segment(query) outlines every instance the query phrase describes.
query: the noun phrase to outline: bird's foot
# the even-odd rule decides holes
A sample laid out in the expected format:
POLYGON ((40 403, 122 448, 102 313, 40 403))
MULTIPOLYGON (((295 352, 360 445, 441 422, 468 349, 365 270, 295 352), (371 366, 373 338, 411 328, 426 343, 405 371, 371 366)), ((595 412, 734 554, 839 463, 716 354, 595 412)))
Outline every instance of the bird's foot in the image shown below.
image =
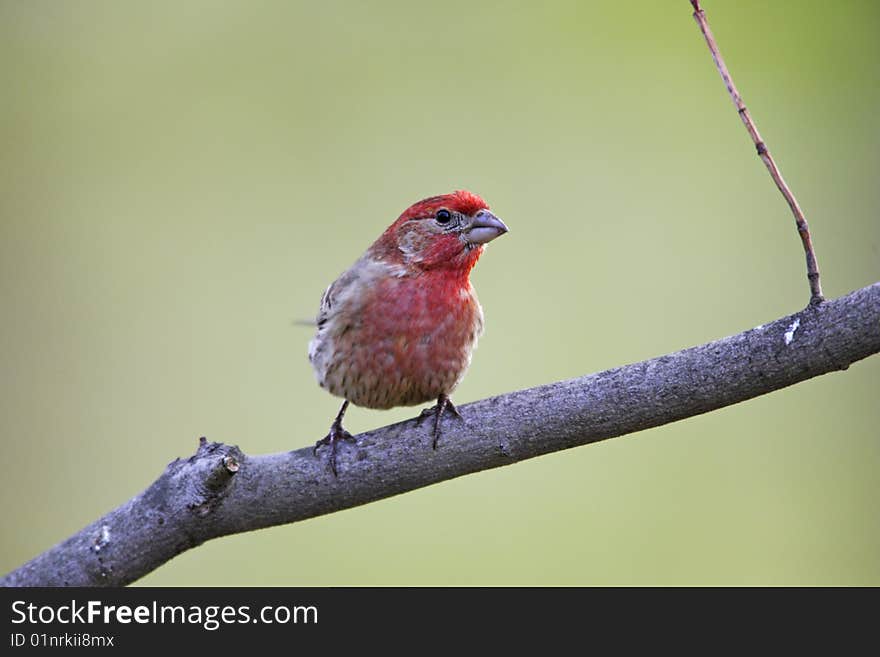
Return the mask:
POLYGON ((341 422, 336 421, 331 425, 330 432, 322 439, 317 441, 313 449, 313 454, 317 456, 318 448, 324 446, 330 446, 331 451, 328 461, 329 465, 334 477, 338 476, 336 464, 337 446, 340 441, 347 441, 357 443, 356 438, 350 433, 342 427, 341 422))
POLYGON ((463 418, 447 395, 441 394, 438 398, 437 404, 430 408, 423 410, 418 419, 419 424, 427 417, 434 415, 433 439, 432 448, 436 450, 440 434, 440 425, 443 414, 447 411, 462 421, 463 418))

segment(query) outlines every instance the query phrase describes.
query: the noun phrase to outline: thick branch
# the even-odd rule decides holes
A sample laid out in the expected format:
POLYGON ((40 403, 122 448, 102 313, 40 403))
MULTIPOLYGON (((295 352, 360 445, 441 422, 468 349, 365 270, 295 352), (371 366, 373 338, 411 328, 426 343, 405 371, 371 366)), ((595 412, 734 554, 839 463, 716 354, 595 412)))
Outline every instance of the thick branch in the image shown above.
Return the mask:
POLYGON ((459 476, 669 423, 749 399, 828 372, 845 369, 852 363, 880 351, 880 282, 843 297, 727 338, 646 361, 579 378, 501 395, 459 407, 465 420, 446 419, 439 449, 433 451, 430 422, 420 426, 414 419, 359 435, 357 445, 340 447, 338 479, 328 471, 325 459, 313 456, 311 447, 282 454, 246 456, 235 447, 202 441, 195 456, 170 463, 160 478, 141 494, 0 580, 3 585, 123 585, 134 581, 184 551, 212 538, 301 520, 374 501, 459 476))
POLYGON ((803 212, 781 173, 760 134, 736 86, 720 52, 699 0, 689 0, 694 9, 693 16, 701 30, 719 73, 723 80, 733 103, 756 148, 758 155, 765 165, 772 179, 792 211, 805 254, 808 278, 811 294, 810 302, 814 304, 821 303, 824 299, 821 287, 819 270, 809 228, 803 212))

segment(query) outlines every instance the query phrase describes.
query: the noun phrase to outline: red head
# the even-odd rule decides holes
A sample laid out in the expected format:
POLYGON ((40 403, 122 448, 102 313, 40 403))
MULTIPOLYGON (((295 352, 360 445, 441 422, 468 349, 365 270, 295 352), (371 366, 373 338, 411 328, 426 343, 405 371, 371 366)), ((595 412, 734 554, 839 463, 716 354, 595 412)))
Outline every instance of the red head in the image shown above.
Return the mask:
POLYGON ((370 248, 372 255, 388 262, 417 267, 424 270, 449 269, 462 272, 466 275, 474 265, 482 252, 483 245, 508 231, 504 223, 488 210, 488 205, 479 196, 467 191, 459 190, 448 194, 426 198, 410 206, 383 234, 370 248))

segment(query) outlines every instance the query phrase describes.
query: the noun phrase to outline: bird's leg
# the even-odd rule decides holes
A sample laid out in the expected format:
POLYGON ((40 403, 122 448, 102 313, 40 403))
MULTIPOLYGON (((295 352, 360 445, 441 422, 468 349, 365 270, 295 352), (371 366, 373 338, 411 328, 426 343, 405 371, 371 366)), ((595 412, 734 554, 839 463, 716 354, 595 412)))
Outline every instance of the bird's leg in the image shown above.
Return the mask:
POLYGON ((350 402, 346 399, 331 426, 328 435, 316 442, 313 452, 316 456, 318 448, 325 445, 329 445, 331 449, 329 460, 329 464, 334 476, 337 476, 336 459, 337 445, 340 440, 352 441, 356 443, 354 436, 344 429, 342 425, 343 417, 350 402))
POLYGON ((434 423, 432 448, 436 450, 438 441, 440 434, 440 425, 442 417, 445 411, 450 411, 453 415, 462 420, 464 420, 454 405, 449 397, 445 394, 440 394, 436 405, 428 409, 423 410, 419 417, 419 422, 426 417, 430 415, 434 415, 434 423))

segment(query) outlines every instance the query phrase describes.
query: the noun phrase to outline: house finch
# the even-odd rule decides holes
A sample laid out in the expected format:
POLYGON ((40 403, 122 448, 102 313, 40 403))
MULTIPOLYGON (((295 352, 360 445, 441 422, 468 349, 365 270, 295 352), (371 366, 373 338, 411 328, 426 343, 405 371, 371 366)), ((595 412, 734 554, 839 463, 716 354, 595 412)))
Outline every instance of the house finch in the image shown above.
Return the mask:
POLYGON ((323 293, 317 318, 317 331, 309 346, 309 358, 320 386, 345 400, 326 437, 316 443, 314 450, 326 444, 330 447, 329 467, 336 475, 336 453, 339 440, 355 440, 341 425, 348 403, 375 409, 416 405, 436 400, 436 406, 423 412, 422 417, 434 414, 433 446, 436 450, 442 416, 447 410, 460 417, 449 397, 464 375, 483 327, 483 312, 468 278, 486 243, 507 232, 505 224, 488 210, 486 202, 466 190, 420 200, 404 212, 349 269, 340 275, 323 293))

